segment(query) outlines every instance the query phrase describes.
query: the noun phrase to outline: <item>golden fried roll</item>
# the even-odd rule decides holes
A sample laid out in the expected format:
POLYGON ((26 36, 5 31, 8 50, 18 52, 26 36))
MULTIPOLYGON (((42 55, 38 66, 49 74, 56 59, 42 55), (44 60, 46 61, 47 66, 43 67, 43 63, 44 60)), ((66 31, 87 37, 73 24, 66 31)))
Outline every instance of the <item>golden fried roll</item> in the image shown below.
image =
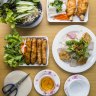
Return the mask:
POLYGON ((68 52, 63 49, 61 49, 59 53, 59 56, 61 60, 65 61, 69 61, 71 57, 70 56, 68 52))
POLYGON ((32 45, 31 49, 32 47, 31 56, 31 62, 33 65, 36 61, 36 47, 37 43, 36 45, 37 41, 36 38, 33 38, 32 41, 32 45))
POLYGON ((32 39, 28 38, 26 40, 26 52, 24 52, 24 56, 26 64, 30 64, 31 59, 30 55, 31 57, 31 40, 32 39))
POLYGON ((84 19, 85 15, 88 8, 88 0, 78 0, 78 6, 77 11, 77 15, 80 19, 82 22, 84 19))
POLYGON ((26 52, 24 55, 25 61, 26 64, 30 64, 30 52, 26 52))
POLYGON ((73 18, 73 17, 76 11, 76 0, 68 0, 67 5, 67 10, 66 11, 69 18, 69 20, 71 20, 72 22, 73 18))
POLYGON ((87 32, 83 34, 82 38, 86 43, 90 44, 91 40, 91 37, 87 32))
POLYGON ((47 60, 47 40, 42 40, 42 63, 45 64, 46 64, 47 60))
POLYGON ((41 60, 42 56, 42 40, 41 39, 37 39, 37 63, 40 64, 42 63, 42 58, 41 60))
POLYGON ((78 64, 82 65, 86 63, 87 62, 87 58, 83 57, 82 55, 77 61, 78 64))
POLYGON ((29 38, 27 38, 26 41, 27 52, 31 52, 31 39, 29 38))

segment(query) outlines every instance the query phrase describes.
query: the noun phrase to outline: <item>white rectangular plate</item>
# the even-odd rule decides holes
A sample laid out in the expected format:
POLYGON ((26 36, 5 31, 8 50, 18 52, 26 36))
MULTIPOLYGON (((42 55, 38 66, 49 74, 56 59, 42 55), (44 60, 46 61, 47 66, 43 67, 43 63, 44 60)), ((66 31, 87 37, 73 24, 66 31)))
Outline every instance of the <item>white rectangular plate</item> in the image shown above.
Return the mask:
POLYGON ((44 36, 22 36, 22 38, 36 38, 40 39, 38 38, 45 39, 47 40, 47 63, 45 65, 43 64, 37 64, 37 62, 34 64, 29 64, 23 63, 25 64, 19 66, 23 66, 28 67, 37 66, 47 66, 48 65, 49 53, 49 47, 48 42, 48 37, 44 36))
POLYGON ((86 12, 84 21, 80 21, 79 17, 77 16, 73 16, 73 21, 67 20, 57 20, 49 16, 49 14, 48 5, 49 7, 48 3, 49 5, 48 1, 50 0, 47 0, 47 18, 48 22, 62 22, 60 23, 65 22, 77 22, 81 23, 88 22, 88 16, 89 12, 89 8, 88 6, 87 12, 86 12))

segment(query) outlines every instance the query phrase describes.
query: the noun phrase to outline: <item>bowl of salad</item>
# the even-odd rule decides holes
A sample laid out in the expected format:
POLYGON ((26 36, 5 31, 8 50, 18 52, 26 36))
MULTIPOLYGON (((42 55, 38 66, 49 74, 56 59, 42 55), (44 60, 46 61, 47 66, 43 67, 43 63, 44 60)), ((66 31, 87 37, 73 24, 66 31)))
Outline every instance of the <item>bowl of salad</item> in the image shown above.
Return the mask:
POLYGON ((39 0, 7 0, 7 2, 2 3, 0 6, 0 22, 6 23, 11 25, 11 28, 14 28, 15 26, 20 27, 24 27, 29 26, 33 24, 40 18, 42 11, 42 6, 39 0))

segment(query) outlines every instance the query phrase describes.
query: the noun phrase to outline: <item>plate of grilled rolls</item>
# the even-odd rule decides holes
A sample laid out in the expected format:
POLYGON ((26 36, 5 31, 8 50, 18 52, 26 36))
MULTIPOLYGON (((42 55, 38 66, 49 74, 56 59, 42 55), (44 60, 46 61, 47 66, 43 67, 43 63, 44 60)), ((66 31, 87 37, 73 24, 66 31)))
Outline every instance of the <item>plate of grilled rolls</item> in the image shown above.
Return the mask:
POLYGON ((47 66, 48 64, 49 52, 48 41, 48 37, 44 36, 23 36, 22 39, 23 37, 23 41, 21 47, 21 48, 24 58, 24 60, 25 64, 19 66, 47 66))
POLYGON ((47 20, 50 22, 87 22, 88 20, 89 7, 89 3, 88 0, 47 0, 47 20))

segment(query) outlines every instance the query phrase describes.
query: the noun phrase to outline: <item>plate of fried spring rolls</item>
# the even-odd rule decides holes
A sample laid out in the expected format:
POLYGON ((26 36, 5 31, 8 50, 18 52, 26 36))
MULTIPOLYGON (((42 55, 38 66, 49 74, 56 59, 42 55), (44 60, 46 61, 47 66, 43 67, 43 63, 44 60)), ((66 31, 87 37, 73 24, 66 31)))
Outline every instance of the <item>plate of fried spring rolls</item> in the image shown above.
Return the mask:
POLYGON ((44 36, 24 36, 22 37, 23 39, 22 45, 24 46, 22 52, 24 57, 24 61, 26 63, 20 66, 47 66, 48 64, 49 52, 48 41, 48 37, 44 36))

